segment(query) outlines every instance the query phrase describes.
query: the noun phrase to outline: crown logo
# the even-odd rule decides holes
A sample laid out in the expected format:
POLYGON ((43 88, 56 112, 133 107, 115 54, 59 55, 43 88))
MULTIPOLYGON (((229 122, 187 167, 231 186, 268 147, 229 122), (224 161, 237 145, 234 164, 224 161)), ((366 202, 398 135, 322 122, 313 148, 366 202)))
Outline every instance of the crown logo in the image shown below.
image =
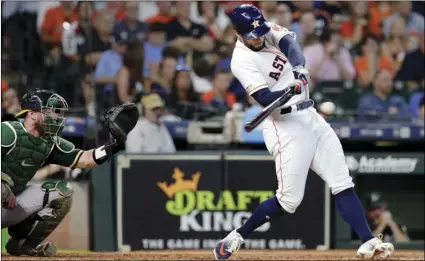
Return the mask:
POLYGON ((197 191, 198 184, 201 174, 201 172, 197 172, 192 175, 192 179, 184 179, 184 172, 182 172, 179 168, 175 168, 172 177, 175 181, 174 182, 167 185, 167 182, 157 182, 157 186, 171 199, 174 195, 177 192, 186 190, 197 191))

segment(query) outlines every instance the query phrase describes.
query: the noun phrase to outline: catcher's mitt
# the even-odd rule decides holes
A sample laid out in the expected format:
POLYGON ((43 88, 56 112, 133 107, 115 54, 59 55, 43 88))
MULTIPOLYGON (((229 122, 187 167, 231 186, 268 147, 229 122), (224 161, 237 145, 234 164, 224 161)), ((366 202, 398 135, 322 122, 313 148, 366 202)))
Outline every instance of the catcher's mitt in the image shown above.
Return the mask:
POLYGON ((122 144, 125 143, 128 134, 135 126, 139 117, 139 113, 136 104, 132 103, 124 104, 114 107, 110 108, 109 110, 104 113, 104 124, 108 127, 109 131, 118 144, 122 144))

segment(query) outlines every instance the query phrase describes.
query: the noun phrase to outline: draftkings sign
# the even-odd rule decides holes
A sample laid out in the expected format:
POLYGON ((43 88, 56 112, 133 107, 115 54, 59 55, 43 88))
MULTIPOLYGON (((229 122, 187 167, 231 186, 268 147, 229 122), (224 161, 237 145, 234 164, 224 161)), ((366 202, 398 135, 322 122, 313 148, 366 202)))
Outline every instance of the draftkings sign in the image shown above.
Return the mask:
MULTIPOLYGON (((258 160, 224 160, 217 156, 180 157, 182 155, 152 157, 140 155, 123 155, 118 158, 117 169, 118 212, 121 217, 118 223, 119 244, 129 246, 132 250, 149 249, 212 249, 218 241, 231 231, 241 226, 251 214, 258 204, 274 195, 277 188, 277 181, 274 162, 270 159, 258 160), (125 164, 120 164, 119 160, 123 160, 125 164)), ((324 183, 316 174, 310 173, 306 186, 303 202, 295 214, 285 216, 259 227, 246 241, 243 247, 255 249, 297 249, 314 248, 324 243, 324 183)))

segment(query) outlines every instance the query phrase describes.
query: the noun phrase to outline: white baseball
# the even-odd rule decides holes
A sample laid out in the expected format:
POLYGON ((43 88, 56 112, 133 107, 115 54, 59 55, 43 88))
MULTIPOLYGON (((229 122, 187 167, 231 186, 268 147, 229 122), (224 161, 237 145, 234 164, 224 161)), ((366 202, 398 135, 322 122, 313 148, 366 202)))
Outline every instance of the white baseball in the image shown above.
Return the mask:
POLYGON ((325 102, 321 104, 320 104, 319 108, 321 112, 326 113, 324 114, 330 115, 334 113, 336 108, 335 104, 332 102, 325 102))

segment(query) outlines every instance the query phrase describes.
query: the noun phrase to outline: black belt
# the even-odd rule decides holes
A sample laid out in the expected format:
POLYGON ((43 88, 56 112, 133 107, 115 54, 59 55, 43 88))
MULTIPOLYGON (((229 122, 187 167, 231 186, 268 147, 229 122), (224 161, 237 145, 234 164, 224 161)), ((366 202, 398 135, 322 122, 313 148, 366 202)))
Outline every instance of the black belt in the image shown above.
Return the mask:
POLYGON ((297 111, 303 110, 308 108, 314 105, 314 101, 310 99, 311 100, 304 101, 297 104, 292 105, 289 107, 288 107, 281 109, 280 114, 286 114, 297 111))

